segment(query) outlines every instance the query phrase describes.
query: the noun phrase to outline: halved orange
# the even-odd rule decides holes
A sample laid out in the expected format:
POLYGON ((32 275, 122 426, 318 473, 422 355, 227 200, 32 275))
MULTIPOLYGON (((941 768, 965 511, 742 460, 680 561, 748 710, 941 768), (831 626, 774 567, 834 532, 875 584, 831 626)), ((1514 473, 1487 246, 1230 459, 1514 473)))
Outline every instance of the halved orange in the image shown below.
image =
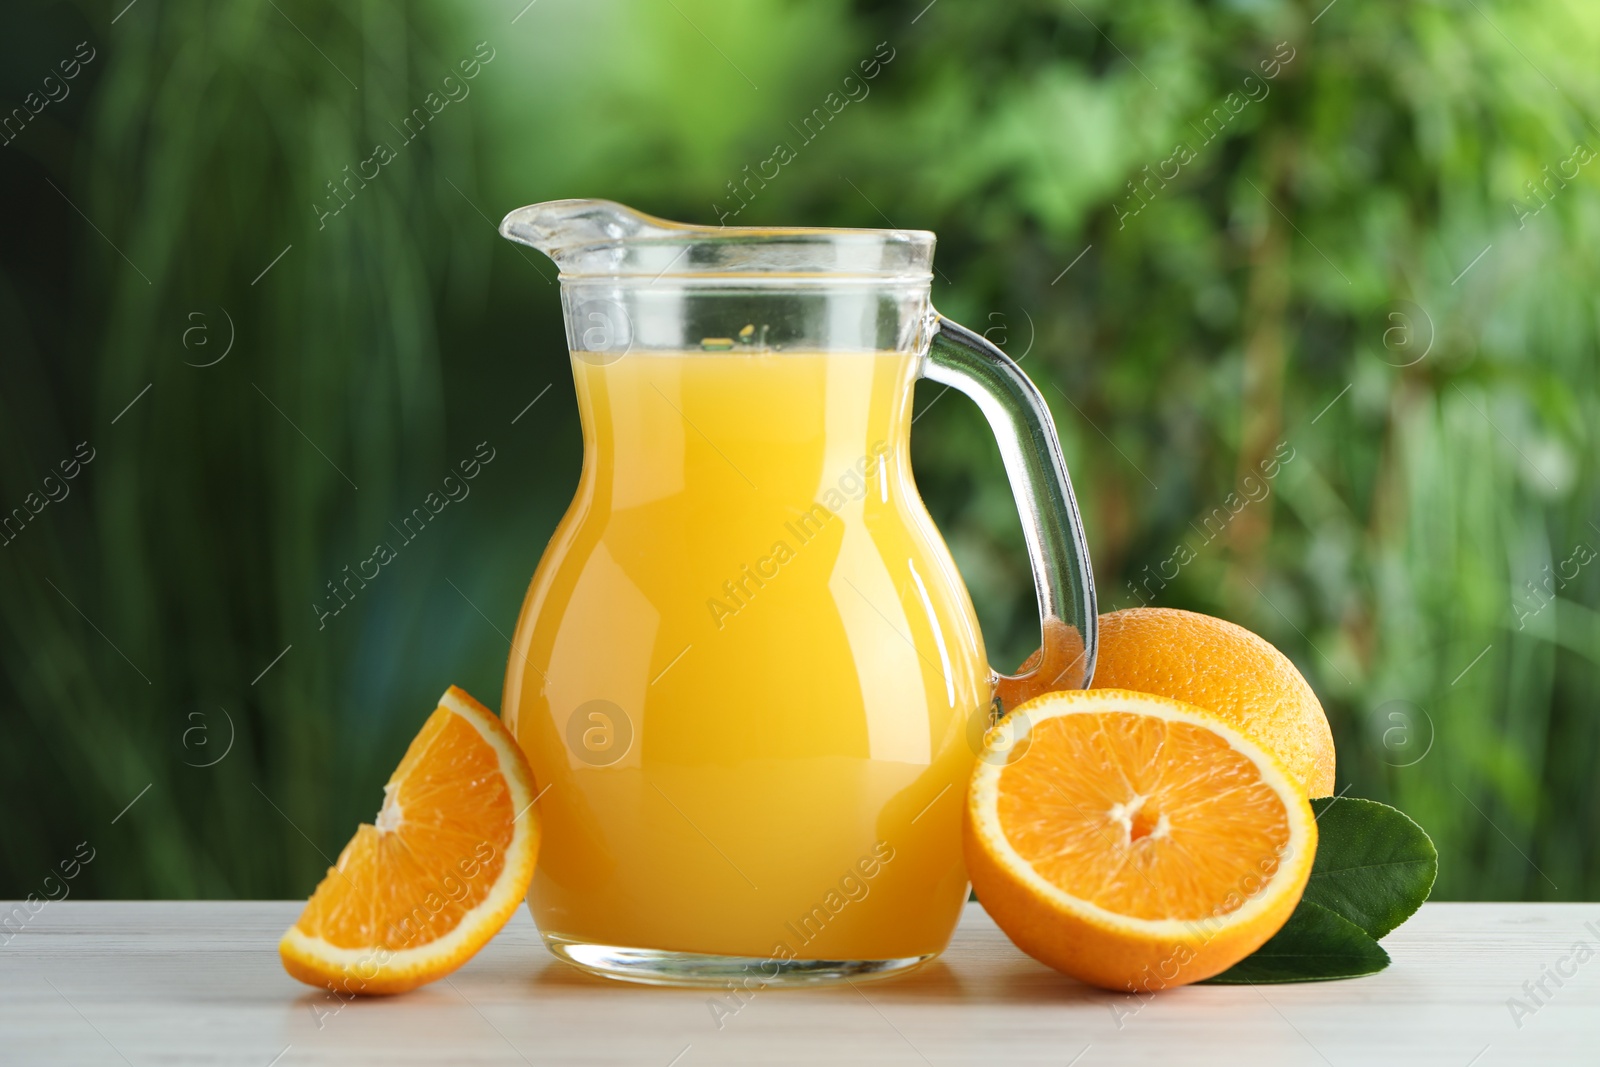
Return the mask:
POLYGON ((1272 755, 1217 716, 1177 700, 1124 690, 1086 690, 1045 694, 1019 706, 992 730, 973 773, 964 825, 966 863, 980 903, 1014 943, 1040 961, 1087 982, 1115 990, 1153 990, 1212 977, 1255 950, 1282 926, 1297 905, 1310 873, 1317 840, 1315 820, 1302 786, 1272 755))
POLYGON ((384 803, 373 824, 361 824, 280 944, 280 954, 289 975, 343 995, 401 993, 448 974, 470 959, 501 928, 524 897, 532 877, 540 835, 532 774, 521 748, 496 715, 454 685, 447 690, 386 785, 384 803))

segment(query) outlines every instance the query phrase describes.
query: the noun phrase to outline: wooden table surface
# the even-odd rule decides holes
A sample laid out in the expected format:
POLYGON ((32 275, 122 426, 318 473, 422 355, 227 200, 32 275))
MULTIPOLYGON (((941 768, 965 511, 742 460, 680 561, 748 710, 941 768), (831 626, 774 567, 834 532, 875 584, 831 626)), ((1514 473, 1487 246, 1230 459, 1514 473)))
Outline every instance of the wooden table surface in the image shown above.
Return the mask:
POLYGON ((1378 976, 1344 982, 1252 987, 1189 987, 1142 1000, 1089 989, 1022 956, 973 903, 945 957, 900 980, 807 990, 764 990, 718 1024, 708 992, 635 986, 586 977, 549 956, 523 908, 489 947, 453 977, 402 997, 341 1003, 292 981, 279 967, 275 941, 301 908, 300 902, 65 902, 48 904, 0 948, 0 1064, 224 1064, 259 1067, 317 1064, 554 1064, 695 1067, 705 1064, 1040 1064, 1087 1067, 1104 1064, 1447 1065, 1600 1064, 1600 904, 1430 904, 1385 942, 1395 962, 1378 976))

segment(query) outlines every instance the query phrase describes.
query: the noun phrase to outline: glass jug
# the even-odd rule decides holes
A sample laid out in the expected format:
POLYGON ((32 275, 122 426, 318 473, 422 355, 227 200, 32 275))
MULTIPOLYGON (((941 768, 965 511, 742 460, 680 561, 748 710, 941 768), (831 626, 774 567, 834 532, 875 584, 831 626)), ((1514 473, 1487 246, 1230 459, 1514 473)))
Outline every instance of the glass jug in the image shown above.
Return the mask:
POLYGON ((557 265, 585 449, 579 488, 531 580, 510 652, 502 713, 533 763, 543 837, 529 904, 547 945, 558 957, 593 973, 643 982, 755 986, 894 974, 929 960, 946 946, 968 894, 959 829, 971 765, 995 711, 1023 688, 1082 687, 1092 675, 1097 610, 1083 532, 1051 418, 1036 389, 1004 353, 930 307, 933 235, 927 231, 701 227, 665 222, 606 201, 565 200, 519 208, 503 220, 501 234, 546 253, 557 265), (972 396, 993 426, 1020 510, 1043 622, 1044 657, 1026 679, 992 673, 968 593, 913 484, 908 453, 913 383, 921 375, 972 396))

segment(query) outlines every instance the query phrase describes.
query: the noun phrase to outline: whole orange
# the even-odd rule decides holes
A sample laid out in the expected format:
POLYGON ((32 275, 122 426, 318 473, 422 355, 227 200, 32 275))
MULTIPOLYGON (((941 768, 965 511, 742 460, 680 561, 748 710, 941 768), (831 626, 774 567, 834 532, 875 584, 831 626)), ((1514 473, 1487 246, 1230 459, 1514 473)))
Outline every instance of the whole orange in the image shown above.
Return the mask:
POLYGON ((1213 712, 1273 753, 1315 798, 1334 793, 1335 749, 1327 717, 1315 693, 1290 660, 1274 646, 1249 630, 1224 620, 1179 609, 1140 607, 1100 615, 1098 656, 1091 688, 1129 689, 1177 699, 1213 712))
MULTIPOLYGON (((1310 797, 1328 796, 1334 792, 1335 753, 1330 726, 1317 696, 1290 660, 1265 639, 1229 621, 1169 607, 1138 607, 1100 615, 1098 651, 1092 689, 1125 689, 1168 697, 1211 711, 1272 753, 1305 788, 1310 797)), ((1036 652, 1018 671, 1023 677, 1002 681, 1002 697, 1007 710, 1032 697, 1062 686, 1033 672, 1040 656, 1036 652)))

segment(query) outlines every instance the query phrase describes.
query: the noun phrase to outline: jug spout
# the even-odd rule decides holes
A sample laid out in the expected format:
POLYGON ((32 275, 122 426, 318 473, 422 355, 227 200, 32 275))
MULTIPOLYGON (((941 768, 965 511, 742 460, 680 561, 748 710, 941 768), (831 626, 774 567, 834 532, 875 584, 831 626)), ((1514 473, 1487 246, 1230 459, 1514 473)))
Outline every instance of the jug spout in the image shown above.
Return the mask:
POLYGON ((644 277, 654 282, 664 277, 695 278, 711 275, 797 279, 851 276, 873 280, 925 284, 930 280, 934 235, 928 231, 824 228, 780 228, 691 225, 664 220, 609 200, 568 199, 535 204, 510 211, 499 226, 503 237, 539 250, 556 262, 564 279, 644 277))
POLYGON ((573 260, 575 254, 601 246, 614 245, 641 238, 670 238, 696 229, 658 219, 618 203, 606 200, 566 199, 535 204, 513 210, 504 217, 499 228, 501 235, 511 240, 538 249, 562 267, 573 260))

